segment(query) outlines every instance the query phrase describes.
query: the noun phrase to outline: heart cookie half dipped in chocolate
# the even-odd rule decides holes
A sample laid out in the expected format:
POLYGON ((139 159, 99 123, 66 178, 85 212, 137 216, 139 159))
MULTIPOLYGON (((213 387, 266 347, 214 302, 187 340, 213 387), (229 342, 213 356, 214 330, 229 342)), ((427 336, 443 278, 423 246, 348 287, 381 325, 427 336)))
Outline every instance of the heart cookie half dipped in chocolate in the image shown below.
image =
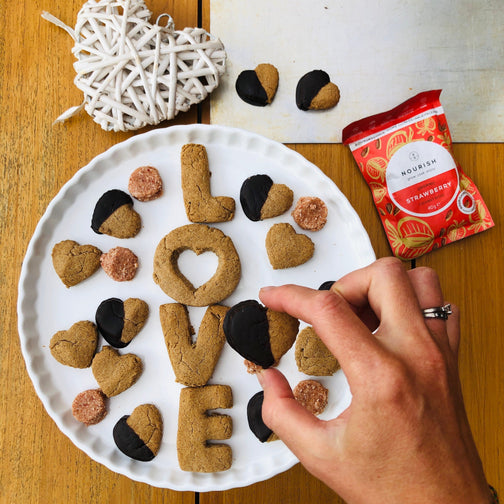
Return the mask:
POLYGON ((235 88, 239 97, 248 104, 256 106, 265 106, 271 103, 276 93, 278 87, 279 77, 278 70, 273 65, 266 63, 261 63, 253 70, 245 70, 240 73, 236 81, 235 88))
POLYGON ((100 303, 96 312, 95 318, 98 329, 108 343, 114 347, 119 348, 123 348, 127 346, 140 331, 144 325, 149 315, 149 308, 145 301, 135 298, 129 298, 124 301, 118 298, 110 298, 100 303))
POLYGON ((293 192, 290 188, 283 184, 275 184, 269 175, 263 174, 257 174, 246 179, 242 185, 240 192, 240 203, 245 214, 251 221, 258 221, 278 216, 286 212, 291 206, 293 202, 293 192))
POLYGON ((141 226, 141 220, 140 216, 133 208, 133 199, 126 193, 118 189, 114 189, 106 192, 101 196, 95 206, 90 227, 98 234, 104 234, 118 238, 130 238, 136 236, 140 230, 141 226))
POLYGON ((304 111, 311 110, 325 110, 336 106, 340 99, 340 92, 338 86, 331 82, 328 74, 322 70, 313 70, 304 75, 299 81, 296 88, 296 104, 299 109, 304 111))
POLYGON ((115 425, 113 429, 113 436, 116 446, 127 456, 135 460, 148 462, 152 460, 158 453, 161 443, 163 432, 163 423, 161 415, 158 409, 153 404, 143 404, 136 407, 130 415, 124 415, 115 425))
POLYGON ((231 347, 247 360, 256 365, 265 368, 277 365, 281 358, 292 346, 296 338, 299 327, 299 320, 285 313, 271 310, 254 300, 245 300, 231 307, 225 316, 223 328, 227 340, 231 347))

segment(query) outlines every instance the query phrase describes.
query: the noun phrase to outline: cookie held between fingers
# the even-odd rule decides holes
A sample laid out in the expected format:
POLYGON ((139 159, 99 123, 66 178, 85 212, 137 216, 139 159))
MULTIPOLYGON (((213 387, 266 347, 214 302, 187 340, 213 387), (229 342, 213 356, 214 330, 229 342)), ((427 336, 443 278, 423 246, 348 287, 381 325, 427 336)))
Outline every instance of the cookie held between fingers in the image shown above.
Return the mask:
POLYGON ((266 368, 277 365, 282 356, 289 350, 295 341, 299 325, 299 320, 285 313, 271 310, 254 300, 247 300, 239 303, 230 308, 224 320, 224 332, 227 340, 231 347, 243 357, 262 368, 266 368))
POLYGON ((240 281, 241 273, 241 266, 239 257, 231 239, 218 229, 202 224, 189 224, 173 230, 160 241, 156 249, 154 257, 154 280, 166 294, 178 302, 190 306, 204 306, 219 303, 233 292, 240 281), (218 264, 216 272, 207 282, 196 288, 191 283, 180 271, 178 267, 178 259, 181 253, 186 250, 191 250, 198 255, 209 250, 218 256, 218 264))
POLYGON ((262 407, 264 399, 264 391, 259 391, 253 396, 252 396, 247 405, 247 417, 249 428, 261 443, 278 440, 278 437, 274 433, 264 422, 262 415, 262 407))

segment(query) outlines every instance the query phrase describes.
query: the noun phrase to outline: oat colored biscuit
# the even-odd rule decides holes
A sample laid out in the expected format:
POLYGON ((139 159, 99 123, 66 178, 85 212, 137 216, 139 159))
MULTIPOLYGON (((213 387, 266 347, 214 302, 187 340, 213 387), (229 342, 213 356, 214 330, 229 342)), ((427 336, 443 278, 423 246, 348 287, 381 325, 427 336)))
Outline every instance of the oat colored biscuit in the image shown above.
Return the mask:
POLYGON ((76 242, 71 240, 65 240, 58 243, 53 247, 52 254, 52 260, 54 269, 66 287, 74 286, 92 275, 100 267, 100 257, 102 252, 98 248, 91 245, 80 245, 76 242))
POLYGON ((313 256, 314 250, 314 244, 310 238, 302 234, 297 234, 292 226, 287 223, 279 223, 273 225, 267 233, 265 244, 269 260, 274 269, 280 269, 298 266, 306 262, 313 256))
POLYGON ((321 383, 315 380, 304 380, 299 382, 293 390, 293 394, 296 400, 305 408, 315 415, 321 414, 326 408, 328 401, 328 389, 324 387, 321 383))
POLYGON ((95 355, 91 365, 93 374, 101 389, 108 398, 119 394, 133 385, 141 375, 143 368, 141 359, 133 354, 120 355, 118 351, 109 346, 104 346, 100 352, 95 355))
POLYGON ((75 419, 83 423, 87 426, 99 423, 107 415, 107 410, 106 397, 100 389, 92 389, 81 392, 77 395, 72 403, 72 413, 75 419))
POLYGON ((123 247, 116 247, 101 255, 100 264, 109 277, 118 282, 129 281, 134 278, 139 265, 138 258, 130 249, 123 247))
POLYGON ((180 468, 185 471, 200 472, 204 473, 224 471, 230 468, 232 463, 232 451, 230 446, 222 443, 215 443, 214 440, 222 440, 229 439, 232 434, 232 421, 231 416, 213 413, 209 414, 208 411, 220 408, 231 408, 233 404, 232 392, 230 387, 226 385, 205 385, 207 386, 194 388, 190 387, 182 389, 180 393, 177 441, 177 451, 180 468))
POLYGON ((97 234, 105 234, 119 238, 130 238, 136 235, 140 231, 141 225, 141 220, 140 216, 133 208, 133 201, 131 197, 123 191, 117 189, 113 189, 104 193, 97 202, 94 209, 91 222, 91 227, 97 234))
POLYGON ((192 387, 205 385, 212 375, 226 340, 224 334, 222 325, 225 315, 229 308, 218 305, 208 307, 202 320, 196 341, 192 341, 194 330, 190 323, 188 311, 184 305, 172 303, 160 306, 160 319, 166 345, 177 382, 192 387))
POLYGON ((340 367, 339 363, 335 357, 330 352, 311 326, 309 326, 301 330, 296 340, 295 351, 295 359, 299 371, 308 375, 315 376, 332 376, 340 367))
POLYGON ((163 185, 161 177, 157 169, 151 166, 142 166, 133 171, 130 176, 128 183, 128 190, 133 197, 138 200, 144 202, 151 201, 160 197, 163 190, 163 185))
POLYGON ((233 198, 221 196, 214 197, 211 193, 209 164, 206 149, 203 145, 195 144, 187 144, 182 147, 181 154, 181 176, 183 196, 187 217, 191 222, 200 223, 210 223, 230 221, 233 218, 235 209, 235 202, 233 198))
POLYGON ((86 368, 90 366, 97 347, 98 338, 96 325, 89 321, 79 321, 71 326, 68 330, 59 331, 52 336, 49 346, 52 355, 56 360, 62 364, 77 368, 86 368))
POLYGON ((295 222, 303 229, 313 231, 319 231, 324 227, 327 221, 328 210, 323 200, 317 197, 300 197, 294 209, 291 214, 295 222))
POLYGON ((241 266, 239 257, 231 239, 218 229, 202 224, 190 224, 175 229, 163 238, 157 246, 154 257, 154 280, 166 294, 178 302, 190 306, 206 306, 218 303, 230 295, 237 286, 241 276, 241 266), (191 250, 198 255, 209 250, 218 256, 218 265, 215 274, 204 284, 196 288, 191 283, 180 271, 177 264, 179 256, 184 250, 191 250))
POLYGON ((267 97, 267 103, 270 104, 275 96, 278 87, 279 79, 279 74, 277 69, 274 65, 267 63, 261 63, 255 68, 255 72, 259 81, 264 89, 266 93, 267 97))

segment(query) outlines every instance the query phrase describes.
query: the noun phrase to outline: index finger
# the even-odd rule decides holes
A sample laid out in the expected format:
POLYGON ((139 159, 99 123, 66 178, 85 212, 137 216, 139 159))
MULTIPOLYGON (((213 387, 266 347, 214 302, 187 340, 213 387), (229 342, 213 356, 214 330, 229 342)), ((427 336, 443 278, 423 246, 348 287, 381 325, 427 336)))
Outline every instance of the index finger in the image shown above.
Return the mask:
POLYGON ((380 344, 373 336, 367 327, 354 312, 348 303, 340 294, 328 291, 320 291, 294 285, 286 285, 277 287, 262 288, 259 295, 262 302, 271 309, 287 313, 312 325, 315 331, 331 352, 336 356, 351 386, 366 382, 369 375, 369 370, 373 369, 383 355, 384 350, 380 344))

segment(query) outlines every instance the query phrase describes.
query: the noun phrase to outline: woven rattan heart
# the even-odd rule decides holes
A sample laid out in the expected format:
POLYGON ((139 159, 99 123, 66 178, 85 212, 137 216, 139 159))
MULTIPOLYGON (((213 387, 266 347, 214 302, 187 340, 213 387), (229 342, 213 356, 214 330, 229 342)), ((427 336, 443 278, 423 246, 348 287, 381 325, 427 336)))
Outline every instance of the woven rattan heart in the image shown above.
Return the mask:
POLYGON ((77 59, 74 65, 77 74, 73 83, 84 92, 84 102, 79 107, 73 107, 60 116, 56 121, 63 121, 79 112, 83 107, 103 129, 118 131, 133 130, 174 118, 180 112, 187 111, 191 105, 201 102, 218 86, 220 75, 224 74, 226 54, 221 41, 200 28, 186 28, 182 31, 175 31, 171 16, 161 15, 155 25, 149 22, 151 15, 143 0, 88 0, 78 14, 76 28, 72 29, 50 14, 44 12, 43 17, 66 30, 75 41, 73 52, 77 59), (168 21, 164 27, 160 24, 166 17, 168 21))

